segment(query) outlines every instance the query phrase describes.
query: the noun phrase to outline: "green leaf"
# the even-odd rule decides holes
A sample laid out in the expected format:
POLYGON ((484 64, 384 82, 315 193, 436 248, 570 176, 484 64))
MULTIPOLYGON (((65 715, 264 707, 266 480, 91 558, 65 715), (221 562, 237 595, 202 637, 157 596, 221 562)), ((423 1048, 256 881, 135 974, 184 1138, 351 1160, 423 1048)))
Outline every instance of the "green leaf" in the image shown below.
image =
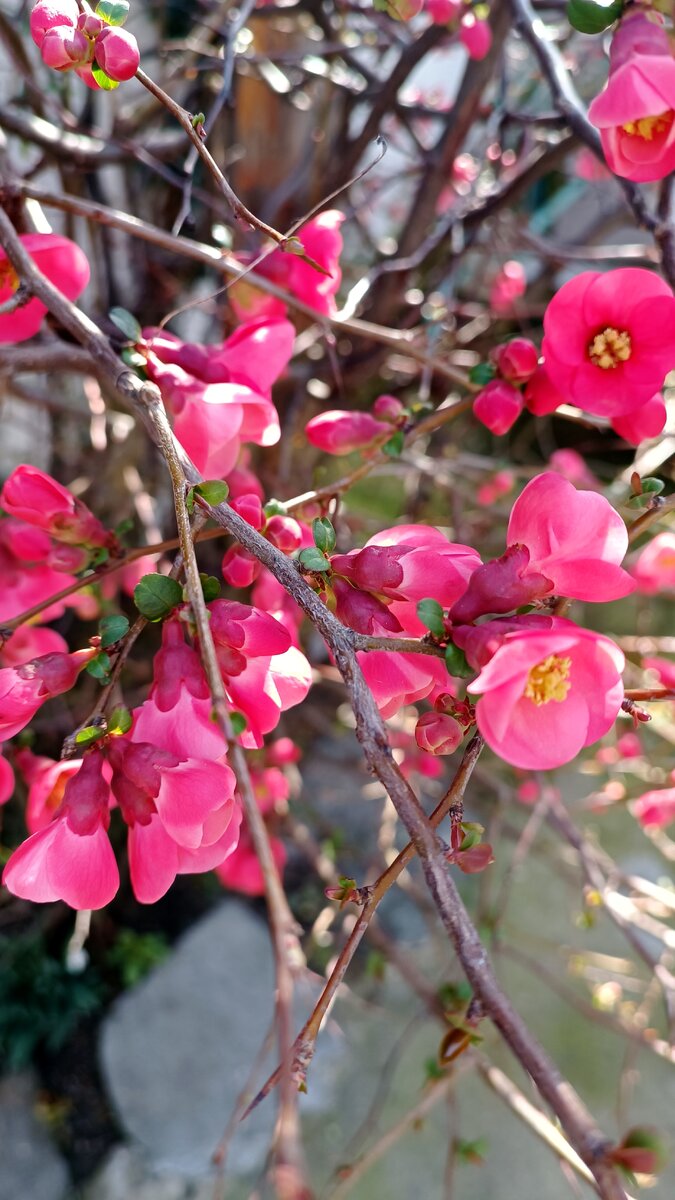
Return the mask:
POLYGON ((221 480, 208 480, 194 486, 194 492, 202 497, 206 503, 212 506, 216 506, 226 500, 229 494, 229 489, 227 484, 221 480))
POLYGON ((236 711, 230 713, 230 721, 234 735, 239 737, 246 729, 248 724, 247 719, 243 713, 236 711))
POLYGON ((134 601, 140 613, 152 622, 160 621, 169 616, 175 607, 183 601, 183 591, 177 581, 161 574, 153 573, 144 576, 137 585, 134 591, 134 601))
POLYGON ((319 551, 330 554, 335 549, 336 543, 336 536, 334 528, 329 518, 325 517, 313 519, 312 529, 315 545, 319 551))
POLYGON ((136 343, 142 338, 142 330, 140 325, 136 318, 127 310, 122 307, 113 307, 108 314, 109 318, 113 323, 131 342, 136 343))
POLYGON ((83 749, 106 736, 106 730, 105 726, 97 726, 93 725, 82 728, 76 732, 74 740, 76 744, 83 749))
POLYGON ((330 571, 330 564, 321 552, 315 547, 308 547, 300 552, 299 556, 299 561, 306 570, 316 573, 322 573, 330 571))
POLYGON ((128 345, 121 350, 120 356, 123 362, 133 370, 143 381, 148 378, 146 367, 146 361, 143 355, 141 354, 132 347, 128 345))
POLYGON ((124 536, 134 528, 134 522, 132 518, 125 518, 115 526, 114 531, 116 537, 121 538, 124 536))
POLYGON ((99 624, 99 633, 101 637, 101 648, 104 649, 116 643, 126 636, 129 629, 129 619, 125 616, 120 614, 104 617, 99 624))
POLYGON ((263 511, 266 517, 277 515, 287 516, 287 504, 272 497, 264 506, 263 511))
POLYGON ((495 378, 496 374, 496 369, 491 363, 485 362, 481 362, 472 367, 469 372, 469 378, 472 383, 480 386, 484 386, 495 378))
POLYGON ((399 457, 403 450, 405 443, 405 435, 403 430, 397 430, 382 447, 384 453, 391 457, 399 457))
POLYGON ((650 493, 653 495, 657 495, 663 492, 665 485, 664 481, 655 477, 649 477, 642 480, 642 493, 650 493))
POLYGON ((94 13, 111 26, 123 26, 129 16, 130 5, 129 0, 100 0, 94 13))
POLYGON ((446 666, 450 675, 459 678, 467 678, 473 675, 475 672, 469 665, 463 651, 452 643, 448 643, 445 652, 445 658, 446 666))
POLYGON ((596 34, 602 32, 614 23, 620 17, 624 7, 623 0, 569 0, 567 8, 567 17, 571 26, 579 32, 587 34, 596 34))
POLYGON ((107 730, 109 734, 116 735, 122 735, 130 730, 133 722, 131 714, 126 707, 121 706, 114 709, 110 715, 107 724, 107 730))
POLYGON ((101 566, 107 562, 110 556, 108 548, 100 547, 90 560, 88 565, 91 567, 101 566))
POLYGON ((114 80, 106 74, 104 70, 94 61, 92 64, 92 74, 101 89, 105 91, 111 91, 119 88, 119 81, 114 80))
POLYGON ((104 683, 107 682, 111 666, 111 661, 108 655, 104 652, 99 654, 87 664, 85 669, 91 676, 104 683))
POLYGON ((427 598, 419 601, 416 609, 418 617, 434 637, 439 638, 443 638, 446 633, 442 606, 435 600, 431 598, 427 598))
POLYGON ((220 596, 221 590, 221 585, 219 581, 216 577, 210 576, 202 572, 200 578, 204 600, 207 603, 216 599, 220 596))

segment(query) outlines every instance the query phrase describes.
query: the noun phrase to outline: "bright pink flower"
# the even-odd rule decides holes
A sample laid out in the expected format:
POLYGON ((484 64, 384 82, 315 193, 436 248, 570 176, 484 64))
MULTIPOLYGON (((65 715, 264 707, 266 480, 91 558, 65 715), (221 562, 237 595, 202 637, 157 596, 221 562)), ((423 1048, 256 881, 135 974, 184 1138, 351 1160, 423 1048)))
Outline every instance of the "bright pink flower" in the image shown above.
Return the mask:
POLYGON ((512 471, 505 469, 497 472, 483 483, 476 491, 476 501, 480 506, 491 507, 497 500, 511 491, 515 483, 515 477, 512 471))
POLYGON ((3 667, 15 667, 20 666, 34 659, 55 653, 68 653, 68 646, 64 638, 54 630, 47 628, 28 625, 23 625, 18 628, 3 646, 0 655, 0 659, 3 667))
POLYGON ((560 393, 554 386, 546 370, 545 364, 537 367, 533 374, 526 383, 524 390, 524 403, 528 410, 536 416, 542 416, 547 415, 556 410, 560 405, 567 403, 567 398, 560 393))
MULTIPOLYGON (((0 519, 0 576, 2 583, 0 590, 0 622, 8 621, 37 604, 42 604, 51 596, 76 581, 73 577, 53 570, 46 562, 50 554, 52 543, 47 534, 13 518, 0 519)), ((47 605, 41 613, 41 620, 52 620, 63 614, 67 600, 47 605)), ((68 600, 78 608, 81 597, 76 594, 68 600)), ((52 646, 27 657, 37 657, 57 647, 52 646)), ((18 636, 27 637, 28 627, 24 626, 12 639, 18 636)), ((13 661, 4 665, 16 665, 13 661)))
POLYGON ((10 764, 4 756, 0 753, 0 805, 5 804, 13 795, 15 783, 14 772, 10 764))
POLYGON ((573 169, 577 177, 587 182, 603 182, 612 177, 607 168, 589 148, 583 147, 575 154, 573 162, 573 169))
POLYGON ((84 760, 79 771, 67 781, 61 808, 52 822, 28 838, 11 856, 3 872, 2 881, 13 894, 35 902, 63 900, 75 909, 98 909, 110 902, 119 887, 119 876, 113 851, 107 835, 109 820, 110 790, 101 773, 102 760, 98 753, 92 752, 84 760))
MULTIPOLYGON (((302 243, 308 255, 329 273, 321 274, 295 254, 276 249, 256 263, 257 255, 240 254, 234 255, 245 267, 255 262, 255 271, 293 294, 302 302, 321 314, 332 315, 337 311, 335 297, 341 282, 339 259, 343 245, 340 228, 345 216, 337 210, 328 210, 308 222, 295 235, 302 243)), ((229 297, 236 314, 242 320, 284 316, 286 311, 284 302, 259 290, 245 277, 230 287, 229 297)))
POLYGON ((664 591, 675 591, 675 532, 665 531, 654 537, 640 552, 636 560, 632 565, 631 570, 639 591, 645 594, 654 594, 664 591))
MULTIPOLYGON (((257 855, 247 826, 243 824, 239 842, 234 850, 216 869, 216 873, 221 882, 227 888, 251 896, 260 896, 265 894, 265 882, 257 855)), ((286 850, 282 842, 273 835, 270 839, 270 846, 277 871, 282 874, 287 858, 286 850)))
MULTIPOLYGON (((502 624, 509 632, 492 634, 497 647, 469 691, 481 694, 476 707, 476 723, 489 746, 508 763, 530 770, 551 769, 573 760, 582 748, 595 742, 611 728, 621 708, 624 693, 621 678, 625 658, 617 646, 607 638, 560 618, 547 618, 548 628, 516 619, 502 624)), ((468 636, 490 637, 488 626, 471 631, 468 636)), ((454 635, 459 645, 463 639, 460 629, 454 635)))
POLYGON ((95 38, 95 55, 97 63, 109 77, 118 82, 129 80, 135 75, 140 63, 140 56, 136 38, 129 32, 121 28, 107 27, 95 38))
POLYGON ((391 424, 379 421, 369 413, 339 410, 329 410, 318 415, 310 420, 305 427, 305 435, 311 444, 329 454, 342 455, 370 446, 376 439, 389 438, 392 433, 391 424))
POLYGON ((361 652, 357 655, 365 680, 373 695, 383 717, 387 719, 399 713, 402 707, 432 697, 438 691, 448 691, 449 681, 447 669, 440 658, 410 653, 376 651, 365 653, 361 652))
POLYGON ((462 0, 424 0, 424 10, 431 20, 433 24, 444 25, 450 24, 461 14, 463 6, 462 0))
POLYGON ((675 299, 668 285, 654 273, 640 268, 623 268, 604 273, 584 272, 563 285, 548 305, 544 318, 545 337, 542 346, 547 371, 555 387, 586 411, 612 418, 631 412, 655 395, 675 360, 672 342, 664 332, 675 327, 675 299))
POLYGON ((486 385, 475 397, 473 403, 473 413, 494 435, 503 436, 510 430, 523 409, 523 400, 522 393, 510 384, 502 380, 495 379, 486 385))
POLYGON ((661 684, 665 687, 675 689, 675 662, 661 657, 644 657, 642 660, 642 666, 656 673, 661 684))
POLYGON ((560 449, 552 453, 548 463, 551 468, 577 487, 583 487, 589 490, 600 490, 601 486, 598 480, 589 469, 585 461, 579 453, 572 449, 560 449))
POLYGON ((661 392, 657 394, 640 407, 623 416, 613 418, 611 424, 616 433, 631 445, 638 446, 644 439, 657 437, 664 429, 667 418, 667 413, 665 403, 661 392))
POLYGON ((496 275, 491 288, 489 300, 492 311, 499 315, 508 315, 512 314, 516 300, 525 293, 527 284, 525 271, 521 263, 516 260, 510 260, 505 262, 496 275))
POLYGON ((667 30, 650 15, 633 10, 622 20, 613 38, 610 57, 610 76, 605 89, 589 106, 589 119, 599 130, 606 159, 611 169, 620 176, 639 182, 655 181, 666 177, 675 167, 675 67, 667 30))
POLYGON ((71 689, 80 671, 95 654, 96 650, 83 650, 68 654, 55 653, 46 655, 19 666, 0 669, 0 740, 6 740, 14 736, 28 724, 41 706, 48 700, 71 689))
POLYGON ((537 369, 539 356, 539 352, 533 342, 525 338, 517 337, 497 347, 491 354, 491 358, 499 374, 508 382, 515 385, 526 383, 533 375, 537 369))
POLYGON ((579 600, 605 602, 628 595, 635 588, 630 576, 620 565, 628 548, 627 528, 620 516, 604 497, 593 491, 577 491, 572 484, 555 473, 547 472, 531 480, 514 504, 507 532, 507 545, 526 545, 530 555, 529 570, 540 573, 551 580, 556 594, 579 600))
POLYGON ((299 746, 289 737, 281 737, 267 744, 266 749, 266 761, 271 766, 281 767, 287 765, 297 763, 302 756, 302 752, 299 746))
POLYGON ((78 545, 100 547, 110 545, 111 536, 85 505, 68 490, 46 473, 28 464, 22 464, 13 471, 6 481, 0 493, 0 503, 7 512, 46 532, 58 541, 78 545))
POLYGON ((632 758, 641 757, 643 750, 642 744, 638 735, 634 731, 621 735, 617 740, 616 747, 621 758, 632 758))
MULTIPOLYGON (((66 238, 52 234, 37 233, 21 235, 20 241, 39 269, 69 300, 76 300, 86 287, 90 276, 89 263, 83 251, 73 242, 66 238)), ((39 329, 47 310, 44 304, 36 298, 32 298, 14 312, 0 315, 0 343, 15 343, 30 339, 39 329)), ((19 286, 19 280, 4 251, 0 248, 0 304, 10 299, 19 286)))
MULTIPOLYGON (((288 634, 292 645, 299 649, 299 630, 304 618, 304 613, 273 575, 263 567, 254 585, 251 595, 252 601, 255 607, 262 610, 275 618, 284 627, 288 634)), ((308 545, 314 544, 311 537, 308 545)))
POLYGON ((218 867, 236 848, 239 838, 241 811, 238 804, 233 803, 229 821, 223 833, 214 843, 191 849, 179 844, 170 837, 158 815, 153 813, 146 822, 137 821, 130 826, 128 836, 128 855, 132 887, 137 900, 141 903, 154 903, 168 891, 178 874, 202 873, 218 867))
POLYGON ((452 754, 460 744, 464 736, 465 731, 455 719, 444 713, 432 711, 424 714, 418 719, 415 729, 415 739, 420 749, 434 755, 443 755, 452 754))
POLYGON ((174 432, 199 469, 207 477, 222 477, 234 468, 243 441, 268 446, 275 444, 280 436, 278 415, 270 397, 271 386, 285 368, 291 355, 295 332, 290 322, 278 318, 241 325, 221 346, 205 346, 183 343, 171 335, 147 330, 147 367, 150 378, 159 385, 174 418, 174 432))
POLYGON ((53 27, 64 26, 76 27, 79 15, 79 10, 76 0, 40 0, 33 8, 30 14, 30 30, 32 38, 36 45, 40 47, 47 31, 53 27))
POLYGON ((248 588, 260 574, 261 564, 256 558, 237 543, 226 550, 221 563, 221 572, 226 583, 235 588, 248 588))
POLYGON ((15 753, 15 760, 28 787, 28 794, 25 815, 26 824, 30 834, 34 833, 50 824, 61 805, 68 780, 78 772, 82 763, 82 759, 75 759, 55 761, 45 756, 36 756, 29 748, 23 748, 15 753))
POLYGON ((470 11, 462 17, 460 24, 460 38, 470 57, 476 60, 482 60, 489 52, 492 42, 492 34, 488 22, 477 17, 470 11))
POLYGON ((641 796, 632 804, 632 812, 643 827, 661 828, 670 824, 675 820, 675 788, 649 790, 641 796))
POLYGON ((393 396, 384 394, 375 399, 372 408, 374 416, 379 420, 389 422, 393 424, 399 424, 405 413, 405 409, 400 400, 393 396))

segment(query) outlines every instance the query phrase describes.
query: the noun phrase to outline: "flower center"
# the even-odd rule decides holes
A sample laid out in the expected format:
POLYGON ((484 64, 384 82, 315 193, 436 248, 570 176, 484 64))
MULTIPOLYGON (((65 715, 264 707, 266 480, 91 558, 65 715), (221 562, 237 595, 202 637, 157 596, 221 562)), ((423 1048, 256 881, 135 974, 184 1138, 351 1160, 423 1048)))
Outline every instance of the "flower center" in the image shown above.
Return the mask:
POLYGON ((19 284, 18 276, 11 265, 8 261, 0 262, 0 290, 8 287, 12 293, 17 291, 19 284))
POLYGON ((551 655, 530 670, 524 696, 532 701, 535 705, 540 706, 553 700, 560 703, 565 700, 571 685, 569 678, 571 663, 570 657, 563 658, 556 655, 551 655))
POLYGON ((627 330, 619 330, 614 327, 607 327, 595 335, 588 348, 589 357, 594 364, 604 370, 613 369, 630 359, 632 352, 631 336, 627 330))
POLYGON ((622 126, 623 131, 632 136, 638 137, 647 141, 652 141, 654 137, 667 132, 672 124, 675 113, 672 109, 656 115, 643 117, 635 121, 628 122, 622 126))

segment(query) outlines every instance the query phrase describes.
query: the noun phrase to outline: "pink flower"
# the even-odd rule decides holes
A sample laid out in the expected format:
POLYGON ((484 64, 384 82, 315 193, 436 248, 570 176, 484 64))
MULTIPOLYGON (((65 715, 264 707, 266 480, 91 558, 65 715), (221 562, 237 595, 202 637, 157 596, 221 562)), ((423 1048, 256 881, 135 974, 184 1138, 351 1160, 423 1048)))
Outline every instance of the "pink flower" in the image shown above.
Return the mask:
MULTIPOLYGON (((339 259, 343 245, 340 228, 345 216, 337 210, 328 210, 308 222, 295 235, 303 244, 306 254, 329 274, 322 274, 292 252, 275 250, 255 265, 255 271, 274 282, 297 297, 302 302, 321 314, 332 315, 337 311, 335 297, 341 282, 339 259)), ((241 320, 284 316, 286 311, 284 302, 259 290, 245 277, 230 287, 229 296, 236 314, 241 320)), ((236 254, 244 266, 256 261, 257 255, 236 254)))
POLYGON ((613 418, 611 424, 616 433, 631 445, 638 446, 644 439, 657 437, 664 429, 667 418, 667 413, 665 403, 661 392, 657 394, 640 407, 623 416, 613 418))
POLYGON ((110 790, 101 773, 102 758, 95 750, 84 759, 79 771, 67 781, 61 808, 52 822, 28 838, 11 856, 3 872, 2 881, 12 894, 36 902, 63 900, 75 909, 98 909, 110 902, 119 887, 119 876, 113 851, 107 835, 109 820, 110 790))
POLYGON ((632 805, 633 813, 642 826, 661 828, 670 824, 675 820, 675 788, 668 788, 649 791, 640 796, 632 805))
MULTIPOLYGON (((74 577, 55 571, 47 561, 51 556, 52 542, 47 534, 13 518, 0 519, 0 576, 2 583, 0 590, 0 622, 10 620, 34 605, 43 603, 51 596, 75 582, 74 577)), ((50 620, 61 616, 67 603, 79 608, 83 597, 77 594, 57 604, 46 605, 41 614, 41 620, 50 620)), ((34 628, 23 626, 11 639, 13 645, 24 644, 28 636, 34 636, 34 628)), ((66 649, 65 645, 41 648, 26 658, 37 657, 54 649, 66 649)), ((7 660, 4 665, 17 665, 14 661, 7 660)))
POLYGON ((78 772, 82 763, 82 759, 75 759, 55 761, 45 756, 36 756, 29 748, 21 748, 15 755, 15 760, 28 787, 28 792, 25 816, 26 824, 30 833, 34 833, 50 824, 61 805, 68 780, 78 772))
POLYGON ((158 384, 174 418, 174 432, 199 470, 207 477, 222 477, 234 468, 243 441, 268 446, 275 444, 280 436, 278 416, 271 399, 270 388, 289 362, 295 334, 293 326, 287 320, 277 318, 243 325, 220 346, 205 346, 183 343, 171 335, 146 331, 148 376, 158 384))
POLYGON ((470 11, 462 17, 460 24, 460 38, 471 59, 482 60, 488 53, 492 43, 492 36, 490 27, 487 21, 478 18, 470 11))
MULTIPOLYGON (((20 236, 20 241, 42 273, 70 300, 76 300, 84 290, 89 280, 90 273, 88 261, 85 255, 75 243, 64 237, 51 234, 34 233, 20 236)), ((47 310, 44 304, 37 298, 33 298, 13 312, 0 315, 0 343, 15 343, 30 339, 39 329, 47 310)), ((0 304, 10 299, 19 286, 19 280, 4 251, 0 249, 0 304)))
MULTIPOLYGON (((283 843, 270 832, 274 827, 274 817, 286 811, 289 788, 288 782, 282 772, 275 768, 251 770, 251 780, 258 807, 266 819, 272 853, 278 872, 282 874, 287 856, 283 843)), ((239 842, 231 855, 220 865, 216 867, 216 873, 224 886, 247 895, 265 895, 265 883, 259 861, 253 845, 247 822, 243 820, 239 842)))
POLYGON ((112 79, 119 82, 128 80, 134 76, 140 64, 140 56, 136 38, 126 30, 120 28, 106 27, 96 38, 94 45, 96 60, 104 72, 112 79))
POLYGON ((656 594, 663 591, 675 591, 675 532, 665 531, 654 537, 640 552, 631 569, 639 591, 644 594, 656 594))
POLYGON ((519 384, 526 383, 537 370, 539 353, 533 342, 525 338, 517 337, 499 346, 492 352, 491 357, 498 372, 506 381, 512 384, 519 384))
POLYGON ((523 398, 521 392, 509 383, 496 379, 486 385, 475 397, 473 403, 473 413, 494 435, 503 436, 508 432, 520 414, 523 408, 523 398))
POLYGON ((28 625, 23 625, 16 630, 2 648, 0 656, 3 667, 15 667, 20 666, 34 659, 55 653, 68 653, 68 646, 64 638, 54 630, 47 628, 28 625))
POLYGON ((661 657, 644 657, 642 660, 643 667, 656 673, 661 684, 665 687, 675 689, 675 662, 661 657))
POLYGON ((555 388, 544 365, 537 367, 527 382, 524 389, 524 403, 528 410, 536 416, 542 416, 547 415, 556 410, 560 405, 567 403, 566 398, 555 388))
POLYGON ((52 653, 19 666, 0 669, 0 741, 11 738, 28 724, 41 706, 48 700, 71 689, 80 671, 95 654, 96 650, 82 650, 70 654, 52 653))
POLYGON ((376 440, 388 439, 392 433, 392 425, 378 420, 369 413, 339 410, 329 410, 318 415, 310 420, 305 427, 305 434, 311 444, 329 454, 342 455, 370 446, 376 440))
POLYGON ((15 783, 14 772, 10 764, 4 756, 0 753, 0 805, 5 804, 13 795, 15 783))
POLYGON ((552 453, 549 462, 550 467, 576 486, 592 490, 600 490, 601 485, 598 480, 589 469, 581 455, 573 449, 560 449, 552 453))
POLYGON ((511 491, 515 483, 515 477, 512 471, 505 469, 497 472, 483 483, 476 491, 476 500, 479 505, 486 507, 490 507, 499 499, 511 491))
POLYGON ((573 760, 581 749, 598 740, 611 728, 620 710, 624 692, 621 677, 624 664, 624 654, 609 639, 559 618, 550 618, 547 629, 515 621, 503 623, 511 629, 501 636, 495 634, 496 649, 470 687, 471 692, 481 693, 475 710, 478 729, 495 753, 514 766, 532 770, 552 769, 573 760))
POLYGON ((460 14, 463 7, 462 0, 424 0, 424 10, 431 20, 433 24, 446 25, 454 21, 460 14))
MULTIPOLYGON (((0 493, 0 503, 7 512, 46 532, 56 540, 79 546, 101 547, 110 545, 111 536, 85 505, 68 490, 47 474, 28 464, 22 464, 13 471, 6 481, 0 493)), ((78 567, 76 563, 69 564, 69 568, 78 567)))
POLYGON ((588 115, 592 123, 599 128, 604 152, 610 168, 618 175, 641 183, 665 178, 675 167, 675 66, 666 29, 645 13, 634 11, 622 19, 612 41, 609 79, 605 90, 591 102, 588 115))
POLYGON ((235 849, 238 843, 241 817, 239 805, 233 802, 228 823, 223 833, 214 843, 191 849, 179 844, 170 837, 157 814, 151 814, 146 822, 137 821, 130 826, 128 837, 128 854, 132 887, 137 900, 141 903, 154 903, 168 891, 178 874, 202 873, 218 867, 235 849))
POLYGON ((424 714, 418 719, 415 730, 415 738, 419 748, 433 755, 443 755, 452 754, 461 743, 465 731, 454 718, 444 713, 432 711, 424 714))
POLYGON ((674 362, 674 350, 665 332, 675 326, 675 298, 667 284, 652 272, 639 268, 623 268, 605 273, 584 272, 562 286, 548 305, 544 318, 545 337, 542 346, 547 372, 555 387, 586 411, 613 418, 628 414, 655 395, 674 362))
POLYGON ((53 27, 64 26, 76 27, 79 15, 79 10, 76 0, 38 0, 30 14, 30 30, 32 38, 36 45, 40 47, 47 31, 53 27))
POLYGON ((58 71, 66 71, 86 63, 91 54, 91 44, 82 32, 65 25, 60 25, 48 29, 44 35, 40 47, 40 52, 45 65, 58 71))
POLYGON ((512 314, 516 300, 525 293, 527 284, 525 271, 521 263, 516 260, 510 260, 505 262, 497 274, 492 285, 489 299, 490 307, 494 313, 506 316, 512 314))

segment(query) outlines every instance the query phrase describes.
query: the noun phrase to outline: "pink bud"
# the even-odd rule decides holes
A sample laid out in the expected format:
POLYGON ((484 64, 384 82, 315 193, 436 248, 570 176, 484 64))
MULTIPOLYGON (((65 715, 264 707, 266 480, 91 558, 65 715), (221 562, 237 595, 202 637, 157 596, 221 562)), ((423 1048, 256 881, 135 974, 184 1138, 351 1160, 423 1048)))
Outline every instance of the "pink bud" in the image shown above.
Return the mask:
POLYGON ((427 712, 420 717, 415 728, 415 739, 420 749, 435 755, 441 755, 452 754, 460 744, 464 735, 464 731, 457 721, 453 718, 443 713, 435 712, 427 712))
POLYGON ((266 760, 270 766, 275 766, 279 767, 285 765, 298 762, 302 755, 302 751, 290 737, 281 737, 268 744, 266 748, 266 760))
POLYGON ((499 380, 494 380, 489 383, 476 396, 473 403, 473 413, 494 435, 502 436, 508 432, 516 420, 523 408, 523 398, 521 393, 510 384, 499 380))
POLYGON ((265 523, 265 518, 263 513, 261 500, 257 494, 253 493, 246 493, 230 501, 231 507, 249 524, 258 531, 262 530, 265 523))
POLYGON ((47 565, 55 571, 71 574, 75 574, 84 569, 88 564, 90 556, 83 547, 62 544, 51 547, 46 559, 47 565))
POLYGON ((237 543, 228 549, 223 558, 221 568, 224 580, 233 587, 241 588, 250 586, 260 573, 261 564, 237 543))
POLYGON ((539 353, 533 342, 528 339, 518 337, 498 347, 492 352, 491 357, 499 373, 504 379, 513 384, 519 384, 527 382, 537 369, 539 353))
POLYGON ((309 442, 327 453, 338 455, 348 454, 355 450, 368 446, 374 439, 382 435, 389 435, 391 431, 389 424, 378 421, 369 413, 332 410, 320 414, 309 421, 305 428, 305 433, 309 442))
POLYGON ((39 0, 30 13, 30 30, 33 41, 40 48, 46 33, 52 27, 65 26, 75 27, 79 16, 79 11, 76 0, 39 0))
POLYGON ((476 60, 482 60, 488 53, 492 43, 492 36, 489 24, 485 21, 477 18, 473 13, 467 13, 462 19, 460 25, 460 38, 470 57, 476 60))
MULTIPOLYGON (((28 464, 20 464, 8 478, 0 493, 0 504, 10 515, 18 517, 30 524, 49 533, 56 540, 74 545, 105 546, 110 544, 111 536, 85 505, 68 490, 47 474, 28 464)), ((51 32, 44 41, 51 37, 51 32)))
POLYGON ((56 70, 68 70, 76 65, 85 63, 91 54, 91 46, 87 38, 79 31, 68 26, 56 26, 51 28, 45 33, 40 48, 41 54, 45 65, 56 70))
POLYGON ((468 153, 462 153, 455 158, 452 167, 452 179, 458 183, 471 184, 476 180, 480 170, 480 165, 477 159, 472 155, 468 153))
POLYGON ((290 554, 300 548, 303 538, 302 528, 294 518, 274 514, 268 521, 265 530, 265 536, 270 542, 285 554, 290 554))
POLYGON ((433 24, 444 25, 448 24, 456 19, 461 11, 463 6, 461 0, 425 0, 424 9, 431 20, 433 24))
POLYGON ((341 578, 334 578, 332 584, 336 600, 336 614, 341 621, 357 632, 369 634, 378 633, 384 630, 393 633, 401 632, 401 626, 398 620, 382 602, 368 592, 361 591, 341 578))
POLYGON ((124 29, 108 27, 95 39, 95 54, 97 62, 104 72, 112 79, 119 82, 131 79, 136 73, 140 64, 140 55, 135 37, 124 29))
POLYGON ((537 416, 546 415, 554 411, 562 404, 566 402, 565 398, 552 383, 544 365, 537 367, 527 382, 524 391, 524 402, 529 411, 537 416))
POLYGON ((501 316, 513 312, 514 302, 526 291, 526 275, 522 264, 516 260, 510 260, 505 262, 495 278, 490 293, 490 305, 493 311, 501 316))
POLYGON ((400 400, 390 395, 382 395, 376 399, 372 407, 373 414, 380 420, 396 423, 404 412, 404 407, 400 400))
POLYGON ((497 472, 480 486, 476 493, 477 504, 488 507, 495 503, 497 499, 511 491, 515 483, 515 476, 510 470, 504 469, 497 472))
POLYGON ((93 39, 100 35, 103 29, 107 28, 106 22, 95 14, 89 11, 86 11, 79 14, 77 22, 77 28, 87 36, 93 39))

